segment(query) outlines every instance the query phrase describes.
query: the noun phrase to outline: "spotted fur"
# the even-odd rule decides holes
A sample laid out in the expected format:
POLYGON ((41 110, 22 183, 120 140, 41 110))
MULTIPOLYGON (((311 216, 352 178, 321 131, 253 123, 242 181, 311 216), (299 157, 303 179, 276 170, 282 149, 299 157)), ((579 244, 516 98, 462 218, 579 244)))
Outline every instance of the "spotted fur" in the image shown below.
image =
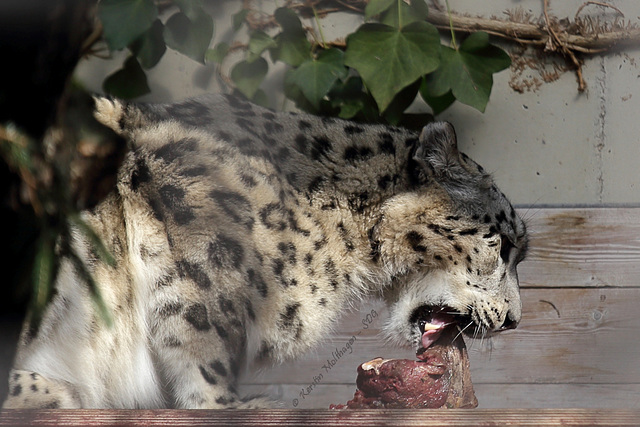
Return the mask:
POLYGON ((401 344, 416 345, 416 313, 424 306, 446 306, 469 318, 478 329, 492 331, 518 322, 521 315, 516 266, 525 253, 527 239, 524 224, 484 170, 457 150, 454 128, 445 123, 430 124, 419 134, 397 127, 358 124, 337 119, 271 111, 230 96, 212 95, 165 105, 131 104, 111 99, 97 99, 96 117, 128 140, 131 148, 120 168, 116 190, 85 216, 115 257, 115 266, 99 262, 90 243, 77 233, 72 243, 97 281, 114 323, 108 327, 94 308, 86 286, 69 260, 63 259, 54 297, 38 330, 25 324, 5 407, 176 408, 237 408, 265 406, 265 399, 242 399, 236 392, 237 377, 247 362, 282 362, 304 353, 327 335, 347 305, 364 296, 383 296, 390 306, 389 333, 401 344))

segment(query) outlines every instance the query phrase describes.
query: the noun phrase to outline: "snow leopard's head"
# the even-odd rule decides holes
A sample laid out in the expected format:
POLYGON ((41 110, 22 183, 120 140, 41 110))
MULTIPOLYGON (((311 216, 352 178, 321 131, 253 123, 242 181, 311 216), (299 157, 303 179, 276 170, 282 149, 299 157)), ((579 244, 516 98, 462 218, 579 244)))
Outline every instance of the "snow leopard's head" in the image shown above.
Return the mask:
POLYGON ((433 123, 424 128, 414 149, 411 166, 415 184, 412 190, 392 197, 382 207, 382 219, 375 229, 379 244, 381 262, 393 279, 393 284, 386 292, 385 298, 389 304, 390 318, 386 328, 388 336, 398 343, 413 345, 417 348, 430 346, 448 324, 457 323, 460 329, 473 335, 485 334, 515 327, 521 319, 521 304, 516 266, 525 257, 528 241, 525 224, 482 167, 458 151, 454 129, 449 123, 433 123))

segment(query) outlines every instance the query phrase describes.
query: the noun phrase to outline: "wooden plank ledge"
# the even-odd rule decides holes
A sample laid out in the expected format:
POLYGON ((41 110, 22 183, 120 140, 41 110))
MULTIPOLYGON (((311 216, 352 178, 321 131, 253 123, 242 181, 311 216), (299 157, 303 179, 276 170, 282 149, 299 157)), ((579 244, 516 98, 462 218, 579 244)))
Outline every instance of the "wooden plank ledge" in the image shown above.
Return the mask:
POLYGON ((4 410, 0 412, 0 426, 17 426, 21 425, 40 426, 109 426, 118 425, 137 426, 234 426, 245 425, 276 426, 281 427, 302 425, 306 427, 317 426, 338 425, 342 427, 353 426, 541 426, 640 426, 640 410, 624 409, 526 409, 426 410, 384 410, 380 409, 335 411, 331 410, 303 410, 273 409, 271 410, 4 410))

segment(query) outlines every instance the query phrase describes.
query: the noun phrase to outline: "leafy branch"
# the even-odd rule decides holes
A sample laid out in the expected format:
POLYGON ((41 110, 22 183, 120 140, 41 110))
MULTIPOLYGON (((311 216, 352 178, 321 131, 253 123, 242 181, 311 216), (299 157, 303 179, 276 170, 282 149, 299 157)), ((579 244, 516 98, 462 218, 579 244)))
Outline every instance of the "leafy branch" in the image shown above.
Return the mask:
POLYGON ((510 66, 510 58, 502 49, 490 43, 488 36, 496 36, 522 45, 543 47, 546 53, 558 53, 577 73, 580 92, 587 88, 581 73, 582 55, 601 52, 617 44, 637 41, 640 37, 640 29, 621 18, 621 10, 602 2, 586 1, 577 11, 573 20, 560 20, 548 14, 548 0, 543 0, 544 16, 537 19, 520 11, 507 11, 508 19, 472 17, 456 13, 444 8, 435 0, 428 7, 425 1, 381 0, 343 0, 330 2, 318 0, 290 0, 270 14, 255 9, 251 0, 244 0, 242 9, 232 17, 235 34, 246 23, 249 40, 225 40, 208 49, 213 37, 213 22, 206 13, 204 0, 102 0, 99 14, 104 26, 105 39, 111 51, 129 47, 131 54, 121 69, 104 81, 105 91, 128 99, 149 92, 144 71, 156 65, 168 47, 176 50, 199 62, 217 64, 220 76, 231 88, 258 103, 269 104, 267 97, 261 86, 273 63, 282 62, 289 66, 283 82, 283 93, 300 108, 313 113, 367 121, 384 121, 395 124, 408 120, 406 109, 419 95, 437 115, 457 100, 482 112, 486 107, 493 84, 492 75, 510 66), (333 12, 361 13, 364 23, 344 39, 326 40, 320 19, 333 12), (619 13, 614 21, 605 23, 580 13, 587 6, 606 7, 619 13), (234 64, 228 73, 222 72, 223 66, 239 49, 245 52, 244 58, 234 64), (443 43, 436 29, 450 32, 451 43, 443 43), (159 18, 160 9, 169 16, 164 25, 159 18), (468 34, 466 40, 458 41, 459 34, 468 34), (316 25, 302 24, 311 21, 316 25))
POLYGON ((125 61, 122 68, 106 78, 102 85, 105 92, 127 99, 138 97, 150 92, 144 70, 152 68, 159 62, 168 47, 182 53, 190 58, 203 64, 214 32, 213 19, 203 10, 203 0, 174 0, 169 3, 150 0, 100 0, 97 13, 103 27, 103 35, 108 48, 112 52, 128 48, 131 54, 125 61), (160 18, 160 8, 174 10, 164 24, 160 18))
POLYGON ((472 43, 454 47, 451 54, 434 26, 426 21, 429 11, 425 1, 370 0, 360 12, 365 22, 342 42, 326 41, 319 18, 333 11, 314 0, 289 1, 270 15, 262 13, 260 20, 248 0, 242 9, 232 18, 236 32, 246 22, 248 30, 248 40, 244 42, 223 41, 208 49, 213 33, 212 19, 204 12, 203 1, 174 0, 167 23, 162 25, 156 4, 151 0, 102 0, 99 12, 104 28, 105 39, 111 51, 129 48, 131 53, 120 70, 108 77, 104 83, 105 91, 128 99, 149 92, 144 70, 156 65, 168 46, 198 61, 221 64, 231 57, 230 53, 243 49, 246 56, 231 67, 228 76, 221 75, 235 90, 258 103, 269 103, 260 87, 269 72, 270 63, 282 62, 289 67, 283 82, 283 93, 300 108, 313 113, 367 121, 385 121, 396 125, 407 118, 405 110, 420 95, 437 114, 457 99, 481 111, 485 109, 493 83, 492 74, 508 67, 511 61, 505 52, 489 43, 489 38, 481 35, 472 39, 472 43), (316 30, 302 24, 306 18, 315 20, 316 30), (446 78, 442 70, 456 73, 457 79, 446 78), (432 80, 438 85, 431 89, 432 80))
MULTIPOLYGON (((257 20, 252 12, 245 15, 251 34, 248 49, 252 56, 269 53, 272 60, 285 62, 291 67, 284 80, 284 93, 300 108, 313 113, 370 121, 384 121, 395 124, 408 120, 406 109, 419 93, 437 115, 457 99, 484 112, 492 84, 491 74, 487 78, 485 69, 482 49, 476 49, 461 56, 462 60, 451 64, 445 64, 441 51, 445 48, 436 29, 426 21, 429 12, 425 2, 417 1, 409 3, 399 0, 371 0, 361 12, 366 22, 342 41, 338 40, 327 42, 320 33, 320 42, 308 43, 307 39, 318 40, 313 29, 304 29, 311 37, 303 35, 300 17, 313 16, 320 32, 318 2, 311 1, 289 2, 287 9, 279 8, 272 17, 261 15, 257 20), (463 81, 453 81, 447 89, 442 83, 439 89, 445 93, 429 93, 429 78, 445 65, 454 68, 458 66, 474 69, 474 73, 458 73, 463 81), (255 35, 267 44, 260 52, 253 49, 255 35), (282 31, 272 37, 265 33, 274 27, 282 31), (470 57, 475 57, 475 62, 465 63, 470 57), (470 89, 477 95, 467 94, 470 89), (288 55, 279 54, 284 49, 288 55)), ((256 90, 263 76, 256 76, 251 85, 234 78, 232 69, 231 79, 236 89, 251 99, 256 95, 263 96, 256 90)), ((496 72, 509 66, 510 60, 507 54, 496 48, 490 53, 501 52, 502 66, 496 72)), ((325 15, 338 9, 324 9, 320 12, 325 15)), ((488 37, 481 41, 489 47, 488 37)))

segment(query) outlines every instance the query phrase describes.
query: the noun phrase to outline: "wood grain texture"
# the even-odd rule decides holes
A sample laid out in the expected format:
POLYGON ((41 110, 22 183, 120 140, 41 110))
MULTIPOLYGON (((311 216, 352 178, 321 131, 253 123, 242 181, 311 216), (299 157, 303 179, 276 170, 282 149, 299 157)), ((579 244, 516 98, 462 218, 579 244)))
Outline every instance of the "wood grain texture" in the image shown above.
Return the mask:
POLYGON ((529 257, 519 266, 521 287, 640 287, 640 208, 588 208, 558 209, 552 208, 538 209, 520 209, 519 214, 524 218, 531 236, 529 257))
POLYGON ((318 410, 283 410, 220 410, 216 411, 196 410, 45 410, 37 411, 7 410, 0 412, 0 426, 30 425, 35 426, 103 426, 124 425, 163 426, 228 426, 251 425, 286 427, 287 426, 325 426, 329 425, 354 426, 505 426, 637 426, 640 419, 640 410, 573 409, 467 410, 362 410, 340 411, 318 410))

